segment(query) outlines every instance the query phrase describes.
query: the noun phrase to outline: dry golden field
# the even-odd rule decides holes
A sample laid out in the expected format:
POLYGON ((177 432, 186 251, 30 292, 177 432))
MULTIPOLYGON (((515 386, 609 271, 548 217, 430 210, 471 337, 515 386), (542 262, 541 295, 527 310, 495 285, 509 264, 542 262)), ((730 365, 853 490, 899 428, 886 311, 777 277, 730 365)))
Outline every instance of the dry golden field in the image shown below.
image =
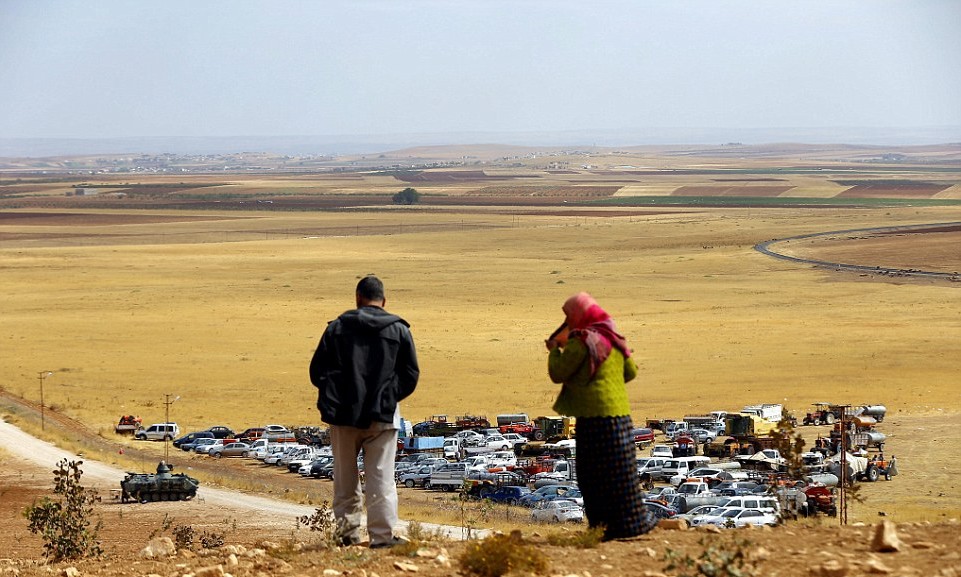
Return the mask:
MULTIPOLYGON (((649 211, 631 216, 578 216, 402 210, 360 213, 165 213, 172 221, 112 213, 118 224, 71 224, 32 228, 32 233, 77 235, 41 248, 6 240, 0 248, 3 354, 0 361, 3 388, 35 400, 39 397, 39 371, 55 371, 45 382, 45 403, 108 431, 120 413, 133 412, 152 422, 163 420, 163 394, 181 395, 171 415, 187 429, 221 422, 240 428, 269 422, 306 423, 317 419, 305 367, 327 320, 352 306, 352 291, 358 276, 373 272, 383 277, 389 292, 388 307, 411 322, 424 369, 421 387, 404 406, 406 416, 415 421, 432 414, 523 412, 548 415, 556 387, 545 378, 543 340, 560 320, 559 304, 573 291, 589 290, 610 310, 635 349, 642 375, 630 388, 635 419, 730 408, 753 402, 780 402, 799 413, 814 401, 885 403, 893 413, 959 409, 961 314, 958 283, 869 278, 779 261, 751 250, 755 242, 803 233, 873 226, 960 220, 958 208, 902 209, 750 209, 649 211), (339 228, 342 235, 304 237, 275 231, 320 230, 339 228)), ((907 256, 923 240, 907 239, 907 256)))
MULTIPOLYGON (((953 473, 961 423, 961 283, 836 271, 772 258, 752 250, 757 242, 819 232, 961 221, 961 205, 860 202, 861 194, 920 196, 929 200, 961 198, 956 173, 906 169, 896 177, 939 184, 902 186, 878 171, 879 189, 843 182, 844 175, 796 174, 774 178, 626 174, 617 165, 714 169, 731 164, 695 156, 679 159, 638 155, 604 160, 574 154, 565 160, 577 169, 536 172, 521 158, 522 168, 476 170, 472 180, 455 171, 423 172, 416 183, 381 174, 327 176, 212 175, 197 177, 153 177, 149 186, 86 198, 64 196, 78 180, 0 184, 0 388, 37 403, 44 370, 44 404, 114 439, 112 428, 121 413, 139 414, 147 424, 164 420, 164 395, 180 396, 169 414, 186 431, 223 423, 237 429, 277 422, 294 426, 319 422, 306 366, 327 321, 352 305, 356 279, 371 272, 384 278, 389 308, 411 322, 422 366, 422 384, 401 409, 414 422, 435 414, 549 413, 557 389, 546 377, 543 340, 561 321, 560 305, 572 292, 590 290, 612 314, 634 348, 641 372, 629 389, 634 420, 741 407, 747 403, 778 402, 800 415, 814 402, 886 404, 890 419, 881 427, 904 466, 902 479, 866 488, 870 504, 899 519, 934 519, 961 510, 953 473), (725 206, 592 207, 576 204, 597 194, 675 196, 687 190, 703 199, 735 195, 735 204, 725 206), (757 195, 845 200, 835 206, 747 206, 736 199, 757 195), (392 207, 383 199, 410 183, 425 196, 419 207, 392 207), (168 207, 192 202, 204 210, 173 210, 168 207), (152 209, 106 208, 136 204, 152 209)), ((835 262, 947 271, 961 270, 958 232, 885 236, 839 235, 782 244, 789 254, 835 262)))

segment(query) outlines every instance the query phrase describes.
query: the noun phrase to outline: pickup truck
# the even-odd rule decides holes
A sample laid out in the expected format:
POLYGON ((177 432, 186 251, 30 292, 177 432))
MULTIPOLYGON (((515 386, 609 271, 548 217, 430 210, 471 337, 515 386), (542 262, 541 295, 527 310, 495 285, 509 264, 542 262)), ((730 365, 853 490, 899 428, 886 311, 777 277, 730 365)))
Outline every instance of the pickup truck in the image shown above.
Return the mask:
POLYGON ((764 495, 723 496, 713 493, 706 482, 688 482, 681 485, 677 491, 678 497, 675 501, 678 512, 684 513, 702 505, 730 506, 752 508, 758 508, 775 512, 779 511, 779 505, 776 498, 764 495))
POLYGON ((710 488, 707 482, 701 481, 688 481, 680 484, 677 489, 678 498, 675 502, 679 513, 685 513, 694 508, 703 505, 715 505, 722 499, 710 491, 710 488))
POLYGON ((450 463, 439 466, 431 472, 429 479, 430 488, 443 490, 447 492, 451 492, 458 490, 462 487, 467 476, 467 463, 459 462, 461 463, 450 463))

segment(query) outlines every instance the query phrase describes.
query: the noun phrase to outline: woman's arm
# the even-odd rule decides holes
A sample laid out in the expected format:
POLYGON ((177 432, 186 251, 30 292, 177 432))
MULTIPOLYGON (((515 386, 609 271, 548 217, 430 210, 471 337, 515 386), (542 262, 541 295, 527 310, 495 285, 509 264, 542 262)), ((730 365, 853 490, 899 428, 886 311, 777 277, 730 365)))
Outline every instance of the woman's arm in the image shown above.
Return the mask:
POLYGON ((548 361, 549 375, 553 383, 562 383, 570 380, 587 359, 587 348, 579 339, 571 339, 564 348, 556 347, 550 351, 548 361))

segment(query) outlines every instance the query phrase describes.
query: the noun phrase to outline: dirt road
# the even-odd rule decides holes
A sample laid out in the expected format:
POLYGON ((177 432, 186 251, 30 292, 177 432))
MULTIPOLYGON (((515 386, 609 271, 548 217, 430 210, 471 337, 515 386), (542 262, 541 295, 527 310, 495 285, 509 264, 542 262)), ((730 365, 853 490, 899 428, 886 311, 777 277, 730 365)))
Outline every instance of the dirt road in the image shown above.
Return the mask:
MULTIPOLYGON (((162 504, 172 513, 209 515, 212 506, 220 517, 242 518, 261 527, 290 528, 295 526, 297 517, 313 514, 315 507, 228 490, 202 486, 196 502, 172 502, 162 504)), ((0 438, 4 439, 4 449, 15 457, 51 472, 62 459, 77 460, 78 456, 57 447, 50 443, 31 436, 12 424, 0 421, 0 438)), ((119 487, 119 481, 126 474, 123 470, 94 460, 84 459, 82 470, 84 485, 99 489, 104 495, 119 487)), ((424 529, 438 532, 452 539, 462 538, 462 528, 424 523, 424 529)), ((396 530, 403 534, 408 523, 403 522, 396 530)))

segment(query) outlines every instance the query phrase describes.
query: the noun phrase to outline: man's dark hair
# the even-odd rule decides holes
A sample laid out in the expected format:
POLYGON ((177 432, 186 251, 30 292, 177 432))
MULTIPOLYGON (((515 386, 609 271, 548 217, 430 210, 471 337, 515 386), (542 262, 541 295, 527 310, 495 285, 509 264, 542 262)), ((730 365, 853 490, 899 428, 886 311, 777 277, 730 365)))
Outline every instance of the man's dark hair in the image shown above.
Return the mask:
POLYGON ((385 299, 383 282, 375 276, 369 275, 360 280, 356 288, 356 292, 358 296, 368 301, 380 301, 385 299))

